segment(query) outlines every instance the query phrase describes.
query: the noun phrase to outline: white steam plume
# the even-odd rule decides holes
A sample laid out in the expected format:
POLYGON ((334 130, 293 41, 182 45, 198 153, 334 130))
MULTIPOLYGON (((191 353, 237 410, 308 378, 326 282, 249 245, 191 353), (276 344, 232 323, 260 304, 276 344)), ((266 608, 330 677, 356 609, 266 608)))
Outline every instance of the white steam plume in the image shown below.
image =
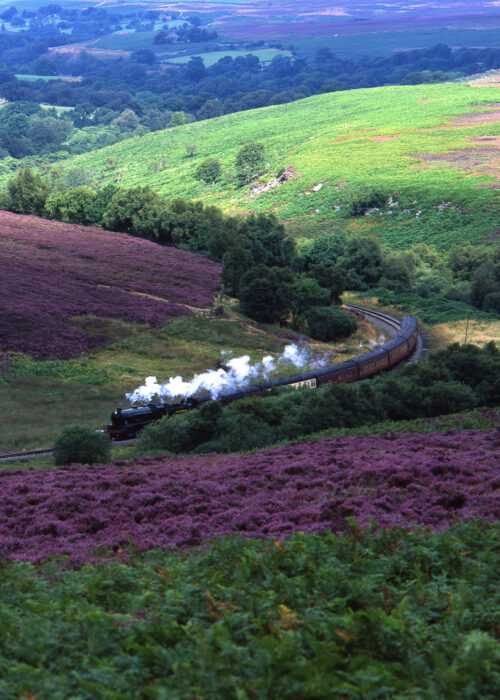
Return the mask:
MULTIPOLYGON (((269 375, 277 368, 277 362, 288 363, 300 368, 312 360, 310 351, 306 348, 300 348, 293 343, 285 347, 283 353, 276 359, 269 355, 262 358, 261 362, 251 363, 248 355, 230 359, 225 361, 225 367, 195 375, 190 381, 184 381, 181 376, 171 377, 167 382, 159 384, 156 377, 147 377, 144 384, 125 396, 132 403, 146 403, 152 401, 155 396, 163 400, 180 398, 186 399, 203 390, 211 394, 214 399, 224 392, 228 392, 248 386, 252 380, 260 377, 267 380, 269 375)), ((314 366, 320 366, 326 363, 326 359, 314 360, 314 366)), ((222 351, 221 355, 228 355, 229 351, 222 351)))

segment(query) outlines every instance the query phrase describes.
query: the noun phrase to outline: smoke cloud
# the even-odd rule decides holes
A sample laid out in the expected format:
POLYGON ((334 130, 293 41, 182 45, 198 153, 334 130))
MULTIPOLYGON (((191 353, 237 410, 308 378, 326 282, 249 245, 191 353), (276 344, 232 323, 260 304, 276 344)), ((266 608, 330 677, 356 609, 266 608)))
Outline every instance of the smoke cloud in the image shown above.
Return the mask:
MULTIPOLYGON (((210 393, 213 399, 219 398, 220 394, 248 386, 253 380, 260 379, 267 380, 270 374, 278 367, 278 363, 287 363, 298 368, 302 368, 309 364, 313 366, 323 366, 327 361, 327 357, 313 358, 310 348, 301 348, 295 344, 290 344, 285 347, 283 352, 277 359, 270 355, 263 357, 260 362, 251 363, 249 355, 225 360, 225 367, 195 375, 190 381, 184 381, 182 376, 170 377, 168 381, 160 384, 155 376, 147 377, 144 384, 125 396, 133 404, 150 402, 156 397, 162 400, 169 399, 186 399, 202 391, 210 393)), ((231 351, 221 351, 222 356, 227 356, 231 351)))

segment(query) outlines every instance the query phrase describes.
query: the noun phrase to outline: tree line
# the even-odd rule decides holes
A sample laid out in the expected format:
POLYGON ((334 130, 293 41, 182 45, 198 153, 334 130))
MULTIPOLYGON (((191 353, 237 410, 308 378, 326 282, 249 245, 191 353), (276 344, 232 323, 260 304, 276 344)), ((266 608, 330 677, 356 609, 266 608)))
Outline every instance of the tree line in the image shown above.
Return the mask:
MULTIPOLYGON (((88 186, 67 187, 58 179, 51 181, 25 168, 9 181, 6 192, 0 195, 0 207, 14 212, 36 215, 76 224, 95 225, 148 239, 163 245, 172 245, 205 255, 223 263, 222 282, 227 294, 238 298, 242 311, 255 320, 265 323, 291 323, 293 328, 321 340, 329 340, 348 335, 355 330, 354 319, 338 309, 343 290, 371 291, 380 298, 392 303, 401 297, 407 305, 417 298, 424 303, 459 303, 495 314, 500 313, 500 245, 454 244, 446 254, 439 253, 431 244, 418 243, 403 251, 387 248, 373 235, 348 235, 343 232, 321 234, 314 239, 303 239, 298 243, 287 234, 284 227, 273 214, 262 214, 245 217, 228 216, 216 207, 181 199, 168 200, 149 187, 120 188, 116 184, 93 189, 88 186)), ((374 190, 353 196, 344 216, 353 217, 362 215, 366 207, 386 196, 374 190)))

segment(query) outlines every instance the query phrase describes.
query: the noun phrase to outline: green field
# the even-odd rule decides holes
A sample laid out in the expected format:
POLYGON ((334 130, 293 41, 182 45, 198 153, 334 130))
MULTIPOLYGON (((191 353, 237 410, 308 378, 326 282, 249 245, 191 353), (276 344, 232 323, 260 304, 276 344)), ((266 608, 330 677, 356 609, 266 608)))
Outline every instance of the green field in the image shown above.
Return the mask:
POLYGON ((112 34, 102 37, 97 41, 92 43, 92 47, 111 50, 117 50, 134 51, 144 49, 152 49, 157 48, 154 44, 154 38, 158 32, 150 31, 148 32, 132 32, 120 34, 112 34))
POLYGON ((279 55, 292 56, 290 51, 275 49, 263 49, 254 51, 248 50, 220 51, 208 52, 202 53, 163 59, 165 63, 184 64, 194 57, 198 57, 202 59, 206 67, 213 65, 226 56, 230 56, 232 58, 243 57, 249 54, 255 55, 262 64, 270 63, 275 56, 279 55))
POLYGON ((199 199, 234 213, 272 211, 287 224, 288 231, 297 236, 313 236, 325 231, 378 232, 386 243, 402 249, 421 239, 446 249, 454 240, 491 240, 498 225, 498 193, 488 185, 493 182, 495 147, 486 148, 498 133, 498 115, 491 120, 470 118, 471 113, 488 111, 498 100, 498 88, 473 86, 462 82, 427 85, 386 87, 324 94, 292 103, 223 116, 149 134, 62 162, 62 168, 93 169, 97 185, 119 180, 122 187, 148 185, 168 197, 199 199), (233 181, 235 156, 243 144, 256 139, 265 143, 268 168, 259 181, 264 184, 273 179, 280 168, 293 166, 295 175, 285 184, 252 197, 249 185, 238 189, 233 181), (347 220, 343 215, 350 200, 366 188, 381 190, 398 202, 389 212, 347 220), (225 178, 215 185, 206 185, 195 179, 195 169, 207 156, 220 159, 225 178), (187 157, 184 144, 196 142, 198 149, 194 157, 187 157), (151 166, 161 158, 166 165, 159 173, 151 166))
POLYGON ((47 81, 60 80, 62 77, 58 76, 38 75, 30 74, 16 74, 15 77, 19 80, 32 82, 40 80, 47 81))

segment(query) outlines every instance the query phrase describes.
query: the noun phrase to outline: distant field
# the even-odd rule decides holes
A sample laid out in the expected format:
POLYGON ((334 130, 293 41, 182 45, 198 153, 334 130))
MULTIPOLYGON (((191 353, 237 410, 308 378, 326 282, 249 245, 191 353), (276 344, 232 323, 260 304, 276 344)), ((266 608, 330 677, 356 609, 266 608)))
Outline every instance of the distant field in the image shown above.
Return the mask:
POLYGON ((116 50, 133 51, 144 49, 158 50, 160 47, 154 44, 154 38, 158 32, 151 31, 149 32, 127 32, 107 35, 101 38, 92 44, 96 48, 116 50))
POLYGON ((61 76, 48 76, 29 74, 16 74, 15 77, 19 80, 27 81, 31 82, 41 80, 46 81, 61 80, 61 76))
POLYGON ((498 84, 445 84, 386 87, 326 94, 291 103, 226 116, 137 137, 95 152, 75 157, 62 163, 64 168, 80 167, 94 170, 97 183, 114 182, 119 175, 121 186, 149 185, 167 196, 199 199, 233 212, 272 211, 287 224, 288 230, 298 236, 314 236, 324 231, 378 232, 386 242, 400 249, 422 239, 446 249, 454 240, 494 240, 498 226, 498 174, 500 109, 494 107, 499 101, 498 84), (264 142, 269 166, 260 183, 270 182, 281 167, 293 167, 295 174, 286 184, 253 196, 249 187, 237 188, 230 180, 237 150, 251 139, 264 142), (346 220, 343 215, 352 197, 368 188, 381 189, 396 202, 388 213, 346 220), (227 176, 216 185, 204 185, 193 176, 198 165, 206 157, 218 157, 227 176), (185 143, 196 142, 199 148, 193 158, 186 157, 185 143), (166 166, 158 173, 152 167, 155 161, 166 156, 166 166))
POLYGON ((64 106, 45 104, 40 104, 40 106, 44 109, 55 109, 58 113, 69 112, 67 111, 72 111, 74 108, 70 106, 64 106))
POLYGON ((286 50, 272 49, 261 49, 263 50, 216 51, 164 59, 164 62, 178 64, 184 64, 194 57, 198 57, 203 59, 205 66, 209 67, 217 62, 226 56, 229 56, 234 59, 239 56, 243 57, 249 54, 255 55, 263 64, 271 62, 274 57, 281 55, 291 56, 291 52, 286 50))

